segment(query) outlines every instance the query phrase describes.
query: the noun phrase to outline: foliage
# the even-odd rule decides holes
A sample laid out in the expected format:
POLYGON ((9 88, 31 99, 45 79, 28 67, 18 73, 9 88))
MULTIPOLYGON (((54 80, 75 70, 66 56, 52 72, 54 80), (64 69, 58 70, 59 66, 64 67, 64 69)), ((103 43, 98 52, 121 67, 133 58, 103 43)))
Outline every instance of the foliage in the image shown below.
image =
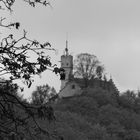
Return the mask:
POLYGON ((109 136, 107 132, 106 128, 103 127, 99 124, 95 124, 92 129, 92 133, 89 139, 93 140, 91 139, 100 140, 108 140, 109 138, 109 136))
POLYGON ((125 137, 124 135, 124 140, 139 140, 140 138, 140 132, 136 130, 132 129, 132 130, 127 131, 125 137))
MULTIPOLYGON (((27 32, 24 30, 23 36, 16 39, 13 34, 11 34, 1 40, 0 47, 0 76, 7 75, 8 75, 9 79, 9 80, 22 79, 23 79, 26 84, 30 87, 33 81, 33 75, 37 75, 43 72, 47 69, 60 74, 61 70, 57 66, 52 64, 51 61, 50 57, 45 52, 50 51, 48 50, 54 51, 56 50, 50 46, 52 45, 48 42, 40 43, 39 41, 30 39, 27 36, 27 32)), ((5 16, 4 18, 1 18, 0 23, 0 27, 2 27, 9 28, 14 27, 17 29, 21 28, 20 27, 20 23, 19 22, 11 23, 7 25, 3 24, 4 20, 6 20, 5 16)), ((12 10, 12 6, 15 2, 15 0, 1 0, 0 3, 1 4, 1 8, 2 10, 4 5, 5 7, 6 8, 11 11, 12 10)), ((35 7, 36 3, 37 4, 49 5, 49 3, 44 0, 36 0, 32 1, 28 0, 23 0, 28 3, 32 6, 35 7)))
MULTIPOLYGON (((39 74, 47 69, 49 69, 56 73, 61 73, 62 69, 60 69, 51 63, 50 57, 45 55, 44 51, 49 50, 54 50, 51 46, 49 42, 41 43, 35 40, 29 39, 26 32, 24 31, 23 35, 20 39, 15 39, 13 34, 10 34, 9 36, 2 39, 0 45, 0 61, 1 65, 0 70, 1 76, 7 74, 9 75, 10 80, 1 82, 0 91, 0 139, 5 138, 10 139, 14 139, 15 135, 17 137, 29 139, 49 139, 82 140, 140 140, 140 95, 136 96, 133 92, 129 91, 113 99, 113 93, 100 89, 93 90, 87 88, 87 94, 83 94, 80 96, 74 97, 67 99, 63 99, 59 100, 51 106, 47 104, 45 105, 37 105, 31 104, 24 102, 19 98, 17 96, 17 86, 10 81, 16 79, 24 79, 24 82, 30 87, 32 83, 32 76, 38 74, 39 74), (37 55, 33 61, 30 57, 30 53, 37 55), (55 108, 53 110, 52 106, 55 108)), ((103 67, 98 60, 96 56, 84 53, 77 56, 76 64, 76 74, 81 77, 85 79, 85 86, 87 86, 87 82, 92 78, 96 78, 101 79, 103 72, 103 67)), ((7 9, 12 11, 12 6, 15 2, 15 0, 0 0, 1 10, 7 9)), ((20 29, 20 23, 18 22, 8 24, 6 25, 2 22, 6 19, 1 17, 0 24, 1 27, 12 28, 20 29)), ((33 7, 37 4, 49 5, 49 3, 44 0, 23 0, 33 7)))
MULTIPOLYGON (((42 48, 41 45, 43 45, 36 41, 32 41, 26 38, 26 32, 23 37, 17 40, 13 39, 13 35, 9 35, 8 37, 3 39, 0 45, 0 61, 1 65, 0 70, 1 76, 6 74, 10 74, 10 80, 19 79, 24 79, 29 88, 30 87, 32 82, 32 76, 36 74, 40 74, 42 72, 48 68, 46 67, 51 67, 52 65, 48 56, 46 57, 44 53, 42 51, 49 48, 45 48, 49 45, 45 46, 44 44, 42 48), (22 43, 21 47, 18 43, 22 40, 26 40, 27 42, 23 45, 22 43), (37 54, 36 55, 36 59, 35 60, 29 56, 33 53, 37 54)), ((34 57, 34 54, 33 55, 34 57)))
MULTIPOLYGON (((23 35, 17 39, 13 33, 5 37, 1 32, 3 37, 0 42, 0 76, 7 76, 7 80, 0 81, 0 139, 17 139, 18 136, 21 139, 39 139, 40 135, 44 135, 45 139, 54 137, 54 134, 50 134, 47 130, 42 128, 38 122, 39 119, 43 119, 47 121, 51 122, 55 120, 54 112, 52 107, 48 105, 33 105, 28 103, 17 96, 17 92, 18 86, 11 82, 16 79, 20 79, 26 84, 30 87, 33 81, 33 75, 39 75, 47 69, 52 71, 56 73, 60 73, 62 71, 57 66, 52 64, 50 57, 46 54, 49 50, 54 51, 56 50, 50 46, 52 45, 48 42, 41 43, 37 40, 33 40, 27 37, 27 33, 24 29, 23 35)), ((12 7, 16 1, 14 0, 0 0, 0 10, 8 10, 9 13, 12 13, 12 7)), ((18 30, 20 27, 20 23, 18 22, 9 23, 5 24, 6 17, 1 17, 0 22, 0 27, 9 29, 14 28, 18 30)), ((46 6, 51 4, 45 0, 22 0, 27 3, 34 8, 37 4, 39 4, 46 6)), ((56 134, 54 139, 60 139, 56 134)))
POLYGON ((101 80, 103 76, 104 68, 103 66, 97 66, 96 70, 96 74, 97 78, 101 80))
MULTIPOLYGON (((61 125, 65 127, 71 127, 73 131, 77 132, 80 136, 93 140, 93 139, 98 140, 139 140, 140 138, 139 136, 140 132, 140 114, 139 110, 140 106, 140 97, 136 95, 138 95, 138 93, 134 93, 133 91, 127 91, 124 93, 115 98, 112 95, 113 93, 107 91, 99 88, 95 89, 96 88, 87 88, 85 94, 83 90, 83 94, 79 96, 75 96, 70 98, 62 99, 53 105, 54 108, 56 113, 57 118, 56 121, 61 122, 61 125), (80 126, 81 129, 78 128, 77 125, 80 126)), ((65 134, 68 133, 65 129, 65 134)), ((75 134, 69 133, 73 136, 75 134)), ((57 128, 58 130, 59 132, 59 128, 57 128)), ((79 138, 77 137, 77 139, 81 139, 79 138)))
POLYGON ((42 117, 47 120, 53 121, 55 119, 54 115, 53 110, 51 107, 47 106, 36 106, 30 105, 30 104, 19 99, 15 94, 16 91, 17 93, 17 85, 7 82, 8 83, 4 85, 1 85, 0 90, 0 136, 3 137, 13 137, 9 135, 20 137, 26 132, 27 135, 23 137, 25 137, 29 138, 36 136, 34 135, 39 135, 39 133, 44 132, 42 133, 49 137, 49 133, 47 130, 43 130, 38 123, 36 119, 37 118, 42 118, 42 117))
POLYGON ((32 97, 32 104, 41 105, 46 103, 50 100, 49 99, 56 95, 56 92, 54 88, 52 86, 52 88, 47 84, 42 86, 37 86, 35 91, 33 91, 32 95, 31 99, 32 97))
POLYGON ((100 80, 102 77, 102 76, 104 69, 102 65, 101 65, 99 61, 95 55, 93 55, 86 53, 82 53, 78 55, 77 56, 77 57, 74 62, 75 75, 76 77, 80 77, 84 79, 86 88, 88 85, 88 81, 92 78, 98 77, 100 80))
POLYGON ((93 89, 91 88, 87 88, 87 92, 82 94, 85 96, 90 97, 94 99, 95 101, 96 99, 96 101, 100 107, 105 105, 110 104, 114 106, 117 106, 118 104, 116 98, 115 99, 113 94, 115 93, 112 93, 107 90, 105 90, 101 88, 97 88, 93 89))
MULTIPOLYGON (((11 11, 12 11, 12 6, 14 5, 15 1, 16 0, 2 0, 0 1, 1 3, 0 10, 4 10, 6 8, 11 11)), ((33 7, 35 7, 36 4, 41 4, 45 6, 50 5, 49 0, 48 2, 45 0, 31 0, 33 1, 28 0, 24 0, 22 1, 26 2, 33 7)), ((14 25, 10 25, 8 26, 12 26, 14 25)))

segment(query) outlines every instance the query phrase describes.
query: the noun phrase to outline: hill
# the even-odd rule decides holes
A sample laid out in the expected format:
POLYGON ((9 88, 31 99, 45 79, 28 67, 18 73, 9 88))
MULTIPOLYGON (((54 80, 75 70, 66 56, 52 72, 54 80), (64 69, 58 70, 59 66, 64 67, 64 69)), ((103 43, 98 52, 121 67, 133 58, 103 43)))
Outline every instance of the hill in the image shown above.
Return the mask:
MULTIPOLYGON (((35 116, 36 122, 42 130, 46 130, 51 135, 46 135, 45 131, 40 135, 34 135, 34 140, 140 140, 140 93, 136 96, 133 92, 129 91, 125 92, 125 93, 120 95, 110 92, 107 90, 98 87, 94 88, 90 88, 84 89, 81 95, 74 96, 67 98, 58 99, 56 102, 48 103, 48 108, 50 104, 53 108, 55 116, 55 120, 51 121, 50 122, 48 118, 50 114, 47 112, 45 117, 38 117, 39 114, 35 116)), ((33 119, 29 119, 28 121, 31 128, 33 127, 35 126, 33 119)), ((17 115, 25 116, 25 113, 21 114, 20 109, 17 110, 17 115)), ((30 140, 30 137, 26 131, 25 135, 27 140, 30 140)), ((34 131, 31 129, 32 134, 34 131)), ((42 110, 40 109, 35 111, 42 110)), ((39 130, 34 130, 37 131, 39 130)))
POLYGON ((139 97, 132 98, 128 98, 129 96, 127 94, 119 96, 114 96, 107 91, 104 90, 99 88, 100 89, 93 89, 91 88, 86 90, 86 92, 84 91, 82 95, 58 100, 57 102, 53 104, 53 105, 55 112, 56 118, 55 125, 50 123, 50 127, 54 126, 53 127, 58 134, 64 137, 64 140, 140 140, 140 109, 139 111, 140 105, 140 101, 139 97))

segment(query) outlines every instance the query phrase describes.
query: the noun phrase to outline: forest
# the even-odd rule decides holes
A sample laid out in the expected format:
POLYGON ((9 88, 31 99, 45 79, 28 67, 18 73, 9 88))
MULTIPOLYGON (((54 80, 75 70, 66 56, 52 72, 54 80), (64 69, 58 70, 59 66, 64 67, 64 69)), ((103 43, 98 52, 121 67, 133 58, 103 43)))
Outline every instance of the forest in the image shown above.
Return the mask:
MULTIPOLYGON (((104 69, 102 65, 97 65, 95 72, 89 75, 86 73, 82 73, 85 85, 82 90, 81 94, 66 98, 60 98, 54 88, 48 85, 38 86, 32 94, 32 99, 30 102, 25 99, 19 94, 19 90, 22 91, 24 90, 14 83, 14 80, 21 80, 29 89, 32 85, 34 76, 39 75, 46 70, 49 70, 59 75, 61 80, 64 80, 64 69, 57 67, 57 65, 53 65, 50 58, 51 57, 44 53, 55 50, 49 42, 40 43, 39 41, 28 38, 28 33, 24 30, 22 36, 17 39, 12 32, 7 36, 2 38, 0 44, 0 77, 1 75, 0 84, 0 140, 140 140, 140 91, 135 92, 129 90, 123 93, 116 94, 115 91, 110 91, 101 87, 88 87, 89 78, 98 78, 98 80, 102 80, 102 73, 104 69), (1 78, 6 75, 9 77, 1 78), (31 56, 35 56, 32 60, 31 56)), ((0 18, 0 27, 3 28, 9 29, 13 28, 17 30, 20 28, 20 22, 8 22, 5 16, 0 18)), ((15 3, 15 0, 0 0, 0 10, 8 11, 10 13, 13 11, 12 7, 15 3)), ((34 9, 38 3, 43 6, 50 6, 50 3, 45 0, 22 0, 34 9)), ((92 61, 96 64, 100 64, 99 61, 92 61)), ((82 74, 78 70, 78 74, 82 74)), ((96 58, 96 55, 91 57, 96 58)), ((80 70, 82 68, 76 67, 80 70)), ((106 80, 105 76, 103 80, 106 80)))

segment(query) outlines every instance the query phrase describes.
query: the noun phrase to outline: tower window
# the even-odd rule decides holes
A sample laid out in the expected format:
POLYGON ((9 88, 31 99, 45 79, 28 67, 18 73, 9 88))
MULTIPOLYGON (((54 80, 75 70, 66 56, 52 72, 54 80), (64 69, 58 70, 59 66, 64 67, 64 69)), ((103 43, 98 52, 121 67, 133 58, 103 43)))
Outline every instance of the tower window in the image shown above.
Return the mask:
POLYGON ((67 67, 69 65, 67 62, 67 67))
POLYGON ((60 73, 60 80, 65 80, 65 73, 60 73))
POLYGON ((75 89, 75 85, 72 85, 72 89, 75 89))

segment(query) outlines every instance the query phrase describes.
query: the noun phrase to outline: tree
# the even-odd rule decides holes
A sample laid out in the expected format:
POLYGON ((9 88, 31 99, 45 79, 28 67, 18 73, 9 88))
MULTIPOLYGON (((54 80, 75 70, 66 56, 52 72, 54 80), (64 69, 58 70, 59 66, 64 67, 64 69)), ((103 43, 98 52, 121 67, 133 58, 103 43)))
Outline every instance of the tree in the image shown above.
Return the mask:
POLYGON ((7 84, 0 87, 0 136, 5 138, 10 137, 22 137, 26 132, 26 136, 23 136, 29 139, 32 139, 41 134, 43 134, 47 137, 51 137, 51 136, 48 131, 42 128, 41 127, 38 121, 38 119, 43 119, 43 118, 50 121, 53 121, 55 118, 53 111, 53 108, 50 106, 38 106, 32 105, 26 102, 20 100, 20 99, 13 93, 17 91, 17 87, 16 85, 11 83, 7 83, 7 84))
MULTIPOLYGON (((44 52, 51 50, 55 51, 56 50, 50 46, 52 45, 48 42, 41 43, 37 40, 33 40, 27 37, 27 33, 24 29, 23 36, 18 38, 19 39, 15 39, 13 34, 8 35, 8 36, 3 38, 0 43, 0 76, 7 75, 8 75, 10 80, 21 79, 23 79, 26 84, 30 87, 33 81, 32 77, 39 74, 47 69, 48 69, 56 73, 60 73, 61 71, 57 66, 52 64, 51 61, 50 56, 44 52)), ((17 22, 8 24, 6 25, 2 23, 7 19, 5 17, 0 19, 0 27, 4 28, 10 28, 14 27, 19 30, 20 24, 21 23, 17 22)), ((1 0, 0 2, 1 6, 0 8, 3 9, 2 6, 5 6, 8 10, 12 11, 12 6, 15 2, 15 0, 1 0)), ((48 1, 47 3, 46 0, 35 0, 31 2, 30 0, 22 0, 28 3, 32 6, 35 7, 36 4, 50 5, 48 1)))
POLYGON ((102 74, 104 69, 103 70, 103 66, 100 63, 96 56, 94 55, 93 55, 86 53, 82 53, 78 55, 77 56, 77 57, 74 62, 75 74, 76 78, 77 77, 83 78, 85 82, 85 86, 87 87, 88 85, 88 81, 92 78, 98 77, 100 78, 102 74))
POLYGON ((56 92, 54 88, 52 86, 52 88, 47 84, 42 86, 37 86, 35 91, 33 91, 32 95, 31 99, 32 97, 32 103, 38 105, 42 105, 48 102, 51 97, 57 94, 56 93, 56 92))
MULTIPOLYGON (((10 11, 12 11, 12 6, 14 5, 15 1, 16 0, 0 0, 1 6, 0 5, 0 10, 4 10, 6 8, 10 11)), ((48 2, 45 0, 31 0, 33 1, 28 0, 24 0, 22 1, 26 2, 33 7, 37 6, 35 5, 37 4, 41 4, 45 6, 50 5, 49 0, 48 2)), ((12 25, 11 24, 11 26, 12 26, 12 25)), ((7 27, 7 26, 6 25, 6 27, 7 27)))
POLYGON ((126 90, 128 91, 124 92, 122 96, 123 96, 127 99, 133 102, 134 102, 136 98, 136 93, 135 95, 134 91, 126 90))
POLYGON ((103 66, 97 66, 96 71, 96 75, 99 80, 101 80, 103 76, 104 68, 103 66))
POLYGON ((136 130, 132 129, 130 130, 128 130, 125 135, 123 139, 126 140, 139 140, 140 138, 140 132, 136 130))
MULTIPOLYGON (((54 50, 49 42, 41 43, 36 40, 33 40, 27 37, 27 33, 24 29, 23 35, 16 40, 15 36, 12 34, 2 38, 0 42, 0 76, 8 76, 7 80, 0 81, 1 85, 0 86, 0 138, 6 138, 10 137, 10 139, 15 139, 15 135, 23 138, 23 133, 25 133, 32 139, 36 137, 40 133, 45 135, 49 137, 57 137, 49 133, 48 131, 41 128, 36 118, 42 118, 44 115, 46 119, 50 121, 54 120, 54 115, 52 106, 38 106, 32 105, 19 99, 13 92, 17 92, 17 86, 11 82, 16 79, 21 79, 26 84, 30 87, 33 81, 33 76, 38 75, 47 69, 55 72, 56 73, 60 73, 60 69, 51 63, 50 57, 44 53, 49 50, 54 50), (34 55, 34 58, 30 57, 34 55)), ((12 7, 15 3, 15 0, 0 0, 0 10, 8 10, 10 14, 13 10, 12 7)), ((3 24, 7 17, 1 17, 0 22, 0 27, 3 28, 9 28, 9 29, 13 28, 20 29, 20 22, 16 22, 7 24, 3 24)), ((41 4, 46 6, 51 4, 45 0, 23 0, 34 8, 37 4, 41 4)))
POLYGON ((127 107, 133 109, 134 109, 136 104, 135 104, 137 100, 136 95, 134 92, 135 91, 126 90, 128 91, 124 92, 120 97, 119 95, 119 102, 122 106, 127 107))

